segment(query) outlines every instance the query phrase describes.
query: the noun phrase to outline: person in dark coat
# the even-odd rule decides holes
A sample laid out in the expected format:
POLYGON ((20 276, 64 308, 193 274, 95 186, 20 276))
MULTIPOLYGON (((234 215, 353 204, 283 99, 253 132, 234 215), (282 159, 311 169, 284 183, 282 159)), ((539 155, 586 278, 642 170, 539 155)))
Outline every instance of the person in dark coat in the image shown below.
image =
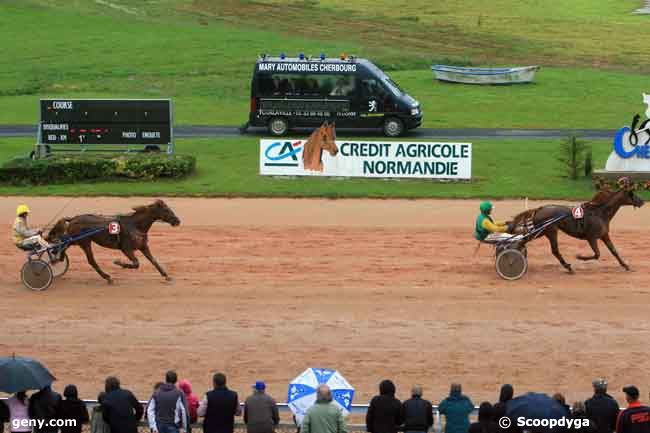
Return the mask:
POLYGON ((431 402, 422 398, 422 388, 416 385, 412 387, 411 398, 402 403, 401 410, 401 418, 404 425, 403 430, 405 433, 426 432, 430 429, 434 422, 432 406, 431 402))
POLYGON ((594 391, 594 395, 589 399, 585 401, 586 414, 589 419, 595 422, 597 429, 597 433, 612 433, 616 428, 616 423, 619 413, 619 405, 613 397, 607 393, 607 381, 603 379, 597 379, 592 382, 594 391))
POLYGON ((494 420, 494 413, 492 404, 488 402, 484 402, 480 404, 478 414, 478 421, 471 424, 468 431, 470 433, 498 433, 499 429, 499 425, 494 420))
MULTIPOLYGON (((506 412, 507 406, 508 401, 512 400, 514 395, 514 389, 512 385, 508 384, 503 384, 500 391, 499 401, 493 405, 492 410, 493 417, 493 421, 497 423, 502 417, 506 416, 506 412)), ((503 429, 499 426, 499 431, 507 431, 507 429, 503 429)))
POLYGON ((439 413, 445 416, 445 433, 467 433, 469 428, 469 415, 474 411, 474 405, 468 397, 462 394, 462 388, 460 384, 452 384, 450 390, 450 395, 439 404, 439 413))
POLYGON ((216 373, 213 378, 214 389, 206 394, 205 398, 201 402, 198 411, 198 416, 204 417, 203 429, 205 433, 233 433, 234 427, 234 416, 241 416, 241 411, 237 393, 227 388, 226 383, 226 376, 221 373, 216 373))
POLYGON ((380 383, 379 388, 380 395, 373 397, 367 410, 366 417, 366 427, 368 432, 375 433, 397 433, 398 427, 402 424, 401 411, 401 403, 395 396, 396 388, 392 381, 385 380, 380 383))
POLYGON ((31 396, 28 410, 30 419, 42 421, 43 428, 40 431, 37 426, 33 430, 34 433, 56 433, 59 429, 56 427, 50 427, 49 424, 52 420, 59 418, 60 406, 62 400, 61 395, 53 391, 49 385, 31 396))
POLYGON ((75 385, 68 385, 64 390, 64 394, 65 400, 62 401, 60 407, 60 413, 59 417, 64 420, 75 420, 75 426, 67 426, 61 427, 60 432, 63 433, 81 433, 83 424, 87 424, 89 421, 88 411, 84 402, 78 398, 78 391, 75 385))
POLYGON ((142 406, 130 390, 122 389, 118 378, 110 376, 106 379, 105 386, 106 395, 102 404, 102 414, 104 419, 109 426, 112 433, 138 433, 137 428, 138 422, 142 417, 144 410, 142 406))
POLYGON ((0 433, 4 433, 4 424, 8 422, 9 422, 10 417, 9 410, 8 406, 3 402, 5 401, 0 401, 0 433))

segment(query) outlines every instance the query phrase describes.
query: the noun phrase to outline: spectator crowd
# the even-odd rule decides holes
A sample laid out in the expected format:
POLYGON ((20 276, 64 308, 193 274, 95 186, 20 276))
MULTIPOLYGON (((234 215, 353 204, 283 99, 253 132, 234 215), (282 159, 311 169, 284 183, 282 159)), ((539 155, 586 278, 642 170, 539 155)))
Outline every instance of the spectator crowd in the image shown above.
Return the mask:
MULTIPOLYGON (((280 421, 277 403, 266 391, 266 384, 260 380, 252 386, 252 392, 241 407, 237 393, 227 387, 226 375, 218 372, 213 377, 213 388, 200 399, 194 394, 190 383, 186 380, 179 381, 175 371, 167 371, 164 382, 157 383, 150 398, 144 407, 129 390, 122 388, 119 380, 112 376, 106 379, 104 392, 100 393, 90 415, 75 386, 66 386, 62 397, 48 386, 28 397, 25 392, 19 392, 0 404, 0 430, 7 421, 11 433, 81 433, 83 424, 87 424, 91 433, 137 433, 140 421, 144 416, 151 433, 189 433, 201 417, 203 433, 234 433, 235 417, 242 416, 248 433, 273 433, 280 421), (54 427, 50 420, 74 420, 74 426, 54 427), (39 427, 29 426, 28 420, 40 420, 39 427)), ((650 433, 650 407, 641 404, 639 389, 632 385, 622 389, 628 407, 621 409, 615 399, 607 393, 607 381, 599 379, 593 382, 594 395, 584 402, 578 401, 569 406, 561 394, 555 394, 553 398, 568 418, 587 422, 575 423, 573 430, 582 430, 586 433, 650 433)), ((423 397, 423 387, 412 386, 411 397, 403 402, 396 398, 396 388, 392 381, 384 380, 379 385, 379 394, 371 399, 366 414, 366 430, 370 433, 425 433, 431 430, 434 424, 432 403, 423 397)), ((470 423, 470 416, 474 410, 474 404, 462 391, 461 384, 452 384, 448 396, 439 403, 438 411, 444 419, 444 433, 548 433, 548 429, 522 429, 515 424, 504 425, 501 421, 507 414, 508 403, 515 398, 513 385, 503 385, 497 403, 483 402, 479 405, 477 422, 470 423)), ((332 392, 326 384, 317 388, 315 404, 308 409, 300 425, 296 426, 299 433, 347 433, 348 429, 344 416, 338 405, 333 402, 332 392)))

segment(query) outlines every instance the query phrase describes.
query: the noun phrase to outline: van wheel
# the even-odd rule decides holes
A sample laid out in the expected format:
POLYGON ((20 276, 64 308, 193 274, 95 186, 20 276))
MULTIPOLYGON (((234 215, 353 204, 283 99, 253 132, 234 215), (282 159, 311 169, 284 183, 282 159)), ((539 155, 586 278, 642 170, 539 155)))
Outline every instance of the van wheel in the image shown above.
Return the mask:
POLYGON ((286 134, 289 128, 288 122, 285 118, 279 117, 274 117, 269 121, 268 128, 271 134, 275 136, 281 136, 286 134))
POLYGON ((383 132, 385 136, 390 137, 397 137, 401 135, 404 131, 404 126, 403 122, 399 119, 394 117, 390 117, 385 120, 383 126, 383 132))

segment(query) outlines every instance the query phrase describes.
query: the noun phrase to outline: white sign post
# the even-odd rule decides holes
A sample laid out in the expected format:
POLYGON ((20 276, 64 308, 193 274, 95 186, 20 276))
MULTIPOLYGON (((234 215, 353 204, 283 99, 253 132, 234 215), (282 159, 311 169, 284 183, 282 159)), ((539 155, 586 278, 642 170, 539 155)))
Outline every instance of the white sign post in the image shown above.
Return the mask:
POLYGON ((404 142, 358 141, 336 141, 337 152, 334 156, 326 150, 321 151, 322 171, 306 170, 303 164, 303 150, 306 140, 286 139, 262 139, 260 143, 260 174, 278 176, 319 176, 381 178, 407 178, 469 180, 472 176, 472 143, 404 142))

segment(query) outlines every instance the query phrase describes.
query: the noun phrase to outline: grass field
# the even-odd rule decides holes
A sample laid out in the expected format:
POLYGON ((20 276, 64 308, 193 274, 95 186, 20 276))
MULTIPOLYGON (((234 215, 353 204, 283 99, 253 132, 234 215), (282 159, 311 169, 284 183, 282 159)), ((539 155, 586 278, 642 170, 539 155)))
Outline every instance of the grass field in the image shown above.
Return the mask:
POLYGON ((177 124, 242 124, 247 118, 249 86, 254 60, 259 53, 352 53, 372 59, 385 68, 406 90, 421 101, 427 127, 616 128, 628 122, 633 114, 642 110, 641 91, 647 91, 650 55, 637 35, 643 34, 650 18, 629 14, 640 3, 634 0, 617 1, 609 0, 564 2, 559 0, 500 0, 481 5, 462 0, 431 2, 420 0, 385 2, 322 0, 287 1, 283 0, 236 1, 232 0, 166 0, 157 2, 57 0, 4 0, 0 5, 3 24, 0 30, 5 61, 0 72, 0 104, 11 109, 0 110, 0 124, 33 124, 38 120, 37 102, 40 97, 173 97, 177 124), (429 67, 434 62, 468 63, 490 65, 541 63, 536 85, 506 87, 482 87, 447 85, 434 82, 429 67))
MULTIPOLYGON (((336 198, 350 197, 403 198, 504 198, 523 197, 585 200, 594 193, 590 180, 570 181, 564 178, 561 164, 558 160, 559 141, 482 140, 473 142, 473 174, 476 180, 466 183, 444 183, 427 181, 403 180, 302 178, 293 179, 258 176, 258 140, 251 138, 232 139, 178 140, 178 152, 194 154, 199 162, 196 174, 182 181, 130 182, 108 182, 28 187, 16 187, 0 186, 0 195, 156 195, 239 196, 327 197, 336 198)), ((33 139, 0 139, 0 162, 28 153, 33 139)), ((611 148, 609 142, 593 141, 592 145, 595 167, 603 167, 611 148)))

